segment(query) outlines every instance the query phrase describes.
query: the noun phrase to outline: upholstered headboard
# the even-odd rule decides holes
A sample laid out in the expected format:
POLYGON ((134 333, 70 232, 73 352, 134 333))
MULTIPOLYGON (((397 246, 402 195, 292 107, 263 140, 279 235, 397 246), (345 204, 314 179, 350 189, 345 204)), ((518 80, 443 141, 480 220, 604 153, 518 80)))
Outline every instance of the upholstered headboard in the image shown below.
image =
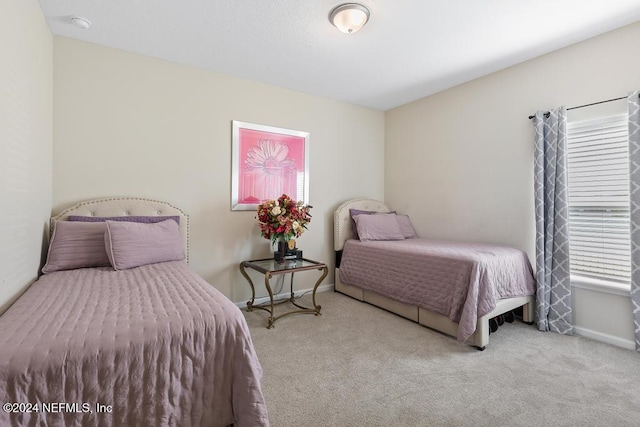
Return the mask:
POLYGON ((65 220, 71 215, 84 216, 107 217, 134 216, 179 216, 180 220, 180 230, 183 238, 185 251, 185 257, 188 263, 189 257, 189 220, 188 215, 178 208, 168 203, 160 201, 142 198, 124 197, 114 197, 108 198, 85 201, 66 209, 50 219, 50 233, 52 233, 56 221, 65 220))
POLYGON ((340 251, 344 248, 344 243, 349 239, 353 238, 351 219, 349 209, 355 209, 379 212, 390 212, 390 209, 382 202, 373 199, 363 198, 353 199, 345 202, 338 207, 334 213, 334 251, 340 251))

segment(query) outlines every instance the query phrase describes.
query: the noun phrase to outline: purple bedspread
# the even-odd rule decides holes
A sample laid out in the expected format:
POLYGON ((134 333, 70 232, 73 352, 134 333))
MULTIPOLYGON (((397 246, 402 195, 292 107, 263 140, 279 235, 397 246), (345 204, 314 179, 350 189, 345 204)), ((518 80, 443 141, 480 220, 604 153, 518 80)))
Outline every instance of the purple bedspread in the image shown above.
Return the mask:
POLYGON ((100 426, 223 426, 234 423, 238 426, 268 426, 267 411, 260 384, 262 372, 245 320, 240 310, 223 295, 193 272, 184 261, 174 261, 118 271, 106 267, 56 272, 44 276, 31 286, 0 319, 0 401, 37 405, 38 412, 24 413, 28 406, 14 407, 23 413, 0 411, 0 425, 100 426))
POLYGON ((478 317, 485 315, 495 308, 497 300, 510 297, 530 295, 535 294, 535 284, 530 263, 526 254, 522 251, 507 247, 494 245, 439 241, 423 239, 409 239, 400 241, 368 241, 348 240, 345 244, 339 271, 342 282, 447 316, 450 320, 459 323, 457 340, 463 342, 475 332, 478 317))

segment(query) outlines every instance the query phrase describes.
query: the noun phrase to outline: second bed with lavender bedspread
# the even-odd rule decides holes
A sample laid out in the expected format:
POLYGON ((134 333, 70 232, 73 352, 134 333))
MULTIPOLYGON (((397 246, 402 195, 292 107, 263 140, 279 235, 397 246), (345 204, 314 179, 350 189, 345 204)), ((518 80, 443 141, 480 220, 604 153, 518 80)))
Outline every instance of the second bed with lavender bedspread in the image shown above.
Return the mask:
POLYGON ((459 324, 457 339, 462 343, 475 332, 478 318, 492 311, 498 299, 535 294, 535 284, 530 263, 525 252, 516 249, 495 245, 440 241, 424 239, 410 239, 398 241, 360 241, 346 240, 339 270, 340 280, 344 283, 378 293, 387 297, 441 314, 459 324))

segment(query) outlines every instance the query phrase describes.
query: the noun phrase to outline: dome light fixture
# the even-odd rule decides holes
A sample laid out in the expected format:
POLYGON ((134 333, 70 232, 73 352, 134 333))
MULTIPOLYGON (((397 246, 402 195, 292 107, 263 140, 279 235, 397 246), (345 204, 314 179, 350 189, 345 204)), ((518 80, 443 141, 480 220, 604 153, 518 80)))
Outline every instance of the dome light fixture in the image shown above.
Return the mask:
POLYGON ((336 6, 331 12, 329 18, 330 22, 343 33, 352 34, 358 31, 368 22, 370 15, 370 11, 363 5, 356 3, 347 3, 336 6))
POLYGON ((70 18, 70 22, 75 26, 78 28, 85 30, 91 27, 91 22, 87 19, 83 17, 77 16, 71 16, 70 18))

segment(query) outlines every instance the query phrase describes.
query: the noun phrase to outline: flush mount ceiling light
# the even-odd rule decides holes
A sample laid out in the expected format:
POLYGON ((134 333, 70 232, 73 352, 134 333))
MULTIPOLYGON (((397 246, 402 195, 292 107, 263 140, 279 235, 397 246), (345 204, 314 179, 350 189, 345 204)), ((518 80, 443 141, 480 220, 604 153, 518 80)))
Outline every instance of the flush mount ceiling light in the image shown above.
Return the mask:
POLYGON ((91 22, 87 19, 79 16, 71 16, 70 19, 71 23, 78 28, 83 29, 87 29, 91 26, 91 22))
POLYGON ((355 3, 346 3, 338 6, 333 9, 330 14, 329 19, 332 24, 341 31, 348 34, 354 33, 360 30, 368 21, 370 14, 369 10, 363 5, 355 3))

